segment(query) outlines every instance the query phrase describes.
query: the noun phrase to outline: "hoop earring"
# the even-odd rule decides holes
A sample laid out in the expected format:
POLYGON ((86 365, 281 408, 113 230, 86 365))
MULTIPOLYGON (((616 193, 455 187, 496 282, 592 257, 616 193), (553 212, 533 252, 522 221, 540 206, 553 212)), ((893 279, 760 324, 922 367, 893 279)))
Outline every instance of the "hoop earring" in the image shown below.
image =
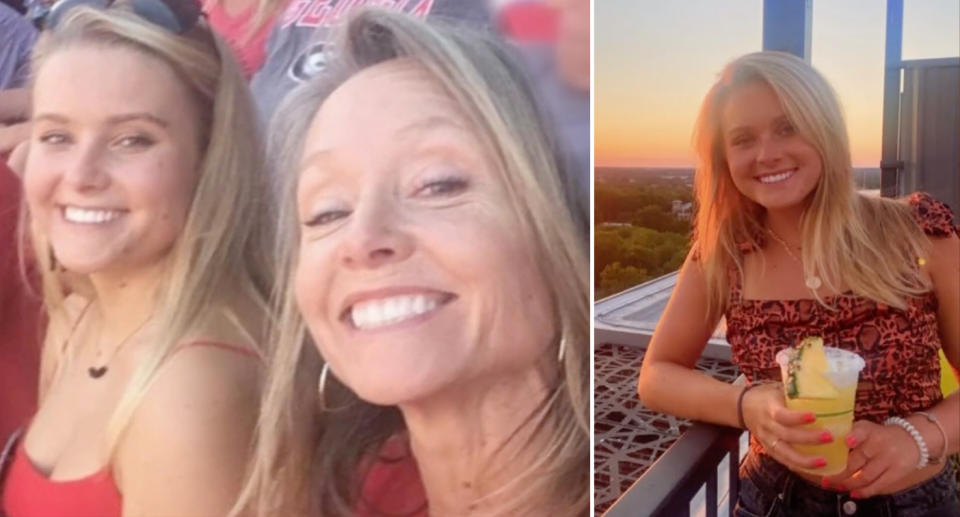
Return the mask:
POLYGON ((320 410, 324 412, 334 412, 346 409, 353 404, 347 404, 343 406, 336 408, 329 407, 326 403, 325 390, 325 386, 329 371, 329 363, 325 362, 322 367, 318 383, 318 393, 320 410))
POLYGON ((562 364, 564 360, 566 344, 566 340, 565 337, 562 337, 559 344, 558 351, 558 362, 562 364))

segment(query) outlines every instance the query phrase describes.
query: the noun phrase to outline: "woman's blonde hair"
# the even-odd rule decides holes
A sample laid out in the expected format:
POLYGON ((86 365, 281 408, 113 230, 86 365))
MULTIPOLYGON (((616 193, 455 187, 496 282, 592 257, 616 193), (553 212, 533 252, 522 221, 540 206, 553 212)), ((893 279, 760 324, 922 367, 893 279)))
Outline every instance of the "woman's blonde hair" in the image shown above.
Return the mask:
MULTIPOLYGON (((243 76, 225 44, 210 32, 202 21, 181 36, 144 20, 120 5, 102 11, 78 6, 67 13, 55 27, 44 32, 33 51, 33 71, 39 73, 49 57, 62 49, 81 46, 124 48, 168 65, 187 87, 193 97, 182 101, 194 104, 199 113, 201 142, 197 177, 185 224, 166 258, 157 293, 143 293, 155 297, 156 308, 152 318, 151 346, 135 371, 108 424, 108 441, 112 455, 132 414, 164 362, 191 333, 199 331, 225 290, 243 295, 261 306, 266 314, 273 274, 271 231, 262 145, 256 131, 254 109, 243 76)), ((72 316, 65 303, 68 293, 80 290, 95 297, 86 276, 71 274, 68 283, 42 230, 30 221, 25 202, 20 237, 29 238, 41 271, 42 296, 51 321, 50 329, 70 329, 72 316)), ((63 347, 70 335, 52 335, 47 338, 41 361, 41 397, 69 360, 71 349, 63 347)), ((225 313, 243 330, 236 314, 225 313)), ((262 336, 250 336, 254 343, 262 342, 262 336)))
MULTIPOLYGON (((280 315, 275 340, 278 347, 272 360, 258 428, 258 442, 250 477, 235 510, 257 515, 353 515, 364 475, 361 466, 369 463, 387 438, 405 429, 398 409, 379 407, 361 401, 344 386, 328 380, 323 401, 318 401, 318 379, 322 361, 298 311, 290 284, 298 256, 299 228, 294 211, 297 174, 310 121, 328 95, 352 76, 372 65, 399 58, 412 61, 429 73, 464 110, 484 146, 495 157, 519 231, 527 235, 552 296, 558 327, 557 343, 565 341, 565 358, 552 376, 557 379, 553 391, 525 425, 548 439, 539 461, 494 494, 503 503, 496 515, 531 515, 536 508, 563 508, 557 515, 582 515, 587 512, 589 477, 589 337, 587 213, 575 190, 573 179, 565 175, 534 102, 534 93, 509 55, 490 38, 461 28, 428 24, 405 15, 366 8, 354 14, 346 25, 335 62, 323 75, 300 87, 286 102, 277 123, 271 127, 271 156, 275 150, 279 159, 273 161, 285 183, 281 215, 282 264, 280 277, 285 295, 277 300, 280 315), (320 410, 323 404, 344 409, 326 413, 320 410)), ((513 458, 498 457, 496 468, 513 463, 513 458)))
POLYGON ((746 84, 765 83, 775 92, 787 117, 800 136, 817 150, 823 169, 819 182, 809 197, 801 222, 802 256, 805 275, 818 275, 829 290, 838 291, 845 287, 855 295, 863 296, 894 307, 905 308, 906 298, 929 291, 930 285, 917 268, 917 259, 925 254, 927 240, 906 205, 893 200, 869 197, 857 192, 853 179, 848 140, 841 108, 834 92, 823 76, 800 58, 787 53, 766 51, 745 55, 728 64, 703 101, 694 132, 694 143, 698 158, 694 189, 697 204, 694 253, 698 256, 708 287, 710 320, 718 319, 728 303, 729 273, 734 266, 742 276, 743 246, 758 248, 765 232, 764 208, 738 192, 731 178, 725 154, 721 117, 730 93, 746 84))

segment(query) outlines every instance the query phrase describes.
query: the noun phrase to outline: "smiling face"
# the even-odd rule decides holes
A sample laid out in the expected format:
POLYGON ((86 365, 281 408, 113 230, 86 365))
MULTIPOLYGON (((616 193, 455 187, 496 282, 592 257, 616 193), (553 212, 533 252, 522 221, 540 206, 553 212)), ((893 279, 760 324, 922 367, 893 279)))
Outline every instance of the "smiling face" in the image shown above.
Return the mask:
POLYGON ((756 80, 736 88, 730 95, 722 111, 721 122, 725 155, 732 180, 741 194, 768 209, 787 209, 802 206, 820 181, 823 167, 818 151, 800 135, 787 117, 776 94, 770 86, 756 80))
POLYGON ((460 383, 532 368, 550 344, 554 329, 549 293, 533 259, 529 241, 521 234, 498 170, 457 106, 423 70, 409 62, 391 61, 365 69, 338 88, 319 109, 307 136, 297 194, 301 238, 295 281, 297 301, 309 329, 336 375, 362 398, 378 404, 399 404, 417 401, 460 383))
POLYGON ((199 157, 199 121, 188 90, 164 61, 126 48, 82 45, 56 51, 41 66, 33 91, 34 120, 24 179, 26 197, 34 222, 48 239, 58 261, 68 270, 84 274, 135 269, 152 264, 165 257, 184 226, 196 180, 199 157))

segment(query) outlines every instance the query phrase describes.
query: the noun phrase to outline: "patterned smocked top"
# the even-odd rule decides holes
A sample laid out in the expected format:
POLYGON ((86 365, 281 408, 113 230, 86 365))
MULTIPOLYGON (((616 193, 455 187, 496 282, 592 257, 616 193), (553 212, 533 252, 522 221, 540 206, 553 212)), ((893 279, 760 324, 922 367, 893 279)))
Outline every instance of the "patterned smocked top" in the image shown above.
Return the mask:
MULTIPOLYGON (((831 310, 812 299, 782 300, 759 300, 743 299, 740 275, 735 272, 731 274, 730 301, 726 310, 727 334, 733 361, 750 382, 761 380, 780 380, 779 368, 774 358, 777 352, 810 335, 823 336, 824 345, 854 351, 865 359, 866 365, 861 374, 856 397, 855 418, 881 422, 890 416, 901 416, 929 408, 941 400, 939 350, 941 346, 937 316, 938 302, 933 292, 909 299, 906 310, 896 309, 866 298, 849 294, 827 297, 824 301, 837 309, 831 310)), ((952 225, 952 213, 947 206, 922 193, 915 193, 907 200, 915 218, 925 233, 932 237, 945 237, 952 233, 960 234, 960 229, 952 225)), ((762 445, 752 439, 751 451, 762 453, 762 445)))

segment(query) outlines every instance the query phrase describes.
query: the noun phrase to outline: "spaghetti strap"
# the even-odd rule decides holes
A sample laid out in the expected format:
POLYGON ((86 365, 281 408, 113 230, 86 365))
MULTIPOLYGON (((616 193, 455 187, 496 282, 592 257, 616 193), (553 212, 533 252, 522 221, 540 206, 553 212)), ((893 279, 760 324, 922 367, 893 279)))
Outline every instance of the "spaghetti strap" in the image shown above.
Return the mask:
POLYGON ((244 355, 255 358, 260 362, 263 362, 263 358, 259 352, 249 347, 222 342, 198 340, 199 341, 193 341, 177 346, 174 352, 175 353, 186 348, 204 346, 213 347, 232 351, 244 355))

